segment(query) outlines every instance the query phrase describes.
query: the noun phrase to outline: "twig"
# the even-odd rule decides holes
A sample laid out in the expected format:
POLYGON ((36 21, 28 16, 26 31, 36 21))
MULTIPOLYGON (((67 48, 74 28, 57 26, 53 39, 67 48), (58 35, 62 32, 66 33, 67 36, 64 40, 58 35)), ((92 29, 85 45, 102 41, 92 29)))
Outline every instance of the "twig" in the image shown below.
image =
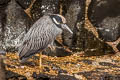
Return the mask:
POLYGON ((31 13, 32 12, 30 12, 32 7, 36 0, 32 0, 32 3, 30 5, 25 11, 28 15, 31 19, 32 18, 31 13))

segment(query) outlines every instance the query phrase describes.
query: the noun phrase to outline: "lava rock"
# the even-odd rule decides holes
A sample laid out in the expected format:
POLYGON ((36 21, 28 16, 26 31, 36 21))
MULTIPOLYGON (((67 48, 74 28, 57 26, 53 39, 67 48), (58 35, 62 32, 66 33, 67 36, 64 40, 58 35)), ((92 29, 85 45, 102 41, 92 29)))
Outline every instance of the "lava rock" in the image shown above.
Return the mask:
POLYGON ((54 14, 59 13, 59 0, 36 0, 33 6, 32 7, 31 12, 32 16, 31 14, 33 20, 36 21, 37 20, 44 15, 50 14, 54 14))
POLYGON ((27 9, 30 5, 32 1, 33 0, 16 0, 16 1, 23 9, 27 9))
POLYGON ((28 79, 24 76, 18 74, 10 71, 6 71, 6 80, 26 80, 28 79))
POLYGON ((99 38, 100 38, 105 41, 113 41, 117 40, 120 36, 120 24, 119 26, 120 22, 120 9, 119 11, 120 5, 120 0, 114 0, 116 1, 110 0, 101 0, 103 1, 96 0, 92 0, 89 6, 88 11, 88 17, 91 22, 96 28, 98 32, 99 36, 99 38))
POLYGON ((107 66, 116 68, 120 68, 120 66, 118 66, 114 64, 107 62, 99 62, 99 64, 103 66, 107 66))
POLYGON ((11 0, 0 0, 0 5, 5 5, 11 0))
POLYGON ((102 75, 104 76, 100 79, 105 80, 119 80, 120 79, 120 75, 113 75, 107 74, 109 75, 102 75))
POLYGON ((8 4, 3 8, 1 9, 3 10, 0 10, 2 13, 0 13, 1 16, 0 21, 3 21, 1 22, 0 23, 1 26, 0 27, 1 33, 0 36, 1 34, 0 41, 1 44, 0 45, 2 50, 10 51, 14 51, 18 49, 17 48, 20 44, 22 40, 24 35, 30 27, 30 26, 32 22, 21 7, 17 4, 15 0, 10 0, 10 2, 8 2, 8 4))
POLYGON ((79 80, 73 76, 67 75, 63 75, 61 74, 57 76, 56 79, 57 80, 79 80))
POLYGON ((33 73, 32 77, 37 80, 50 80, 50 77, 49 79, 48 75, 40 73, 41 74, 36 74, 36 72, 33 72, 33 73))
POLYGON ((72 29, 73 33, 73 35, 71 35, 68 33, 67 32, 63 33, 63 43, 68 46, 73 48, 71 49, 74 51, 85 51, 85 55, 88 56, 92 56, 103 55, 107 53, 114 53, 114 52, 111 46, 110 46, 104 42, 100 41, 95 35, 96 34, 92 34, 94 33, 88 29, 84 27, 85 21, 85 2, 87 1, 83 0, 79 0, 73 1, 75 0, 70 0, 68 4, 68 1, 64 2, 64 4, 63 15, 64 13, 67 20, 68 23, 67 23, 70 28, 72 29))
POLYGON ((104 69, 101 68, 100 70, 103 70, 101 71, 90 71, 86 72, 86 71, 78 73, 76 74, 80 75, 84 75, 87 79, 88 80, 119 80, 120 79, 120 75, 118 74, 119 75, 115 74, 117 75, 110 74, 106 72, 102 72, 104 69))
POLYGON ((3 37, 4 39, 4 33, 6 21, 6 15, 5 10, 8 3, 7 0, 0 0, 0 4, 1 2, 0 7, 0 50, 4 50, 3 49, 4 42, 3 44, 4 40, 3 37), (4 5, 3 6, 3 4, 4 4, 4 5))
POLYGON ((76 42, 79 37, 82 37, 79 35, 79 36, 75 34, 79 34, 79 30, 78 31, 77 25, 76 27, 78 20, 81 24, 80 25, 82 28, 84 26, 85 14, 84 15, 85 9, 85 0, 68 0, 64 2, 63 3, 64 7, 63 5, 63 16, 64 14, 67 21, 67 24, 73 32, 73 35, 66 31, 65 30, 62 37, 63 39, 63 43, 67 46, 71 47, 76 45, 76 42))
MULTIPOLYGON (((90 30, 83 28, 85 27, 81 27, 79 31, 80 31, 81 38, 80 36, 77 42, 77 48, 73 50, 76 51, 84 51, 85 53, 84 52, 85 56, 99 56, 109 54, 114 54, 115 52, 111 46, 104 42, 98 39, 95 35, 95 34, 92 33, 92 31, 88 31, 90 30)), ((78 26, 79 28, 79 25, 78 26)))

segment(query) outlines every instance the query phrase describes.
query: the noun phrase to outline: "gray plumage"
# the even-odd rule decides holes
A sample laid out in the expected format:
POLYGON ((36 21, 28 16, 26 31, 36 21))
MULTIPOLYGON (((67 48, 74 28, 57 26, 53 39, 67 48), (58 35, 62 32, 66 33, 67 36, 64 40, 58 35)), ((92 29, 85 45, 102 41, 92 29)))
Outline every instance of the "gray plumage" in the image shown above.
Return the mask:
POLYGON ((19 52, 18 50, 20 60, 24 60, 28 58, 36 53, 37 53, 43 50, 49 46, 47 45, 51 45, 54 41, 57 36, 62 33, 62 28, 58 27, 57 26, 50 16, 44 16, 41 18, 33 24, 33 25, 30 29, 25 36, 23 40, 23 42, 19 49, 19 52))

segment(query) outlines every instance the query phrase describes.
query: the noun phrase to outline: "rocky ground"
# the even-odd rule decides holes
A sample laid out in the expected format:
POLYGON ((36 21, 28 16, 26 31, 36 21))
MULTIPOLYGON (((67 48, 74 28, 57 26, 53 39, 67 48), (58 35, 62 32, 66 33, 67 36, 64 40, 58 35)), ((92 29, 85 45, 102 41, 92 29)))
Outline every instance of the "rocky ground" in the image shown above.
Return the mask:
MULTIPOLYGON (((19 61, 17 54, 18 53, 7 53, 4 60, 6 65, 7 73, 6 71, 7 76, 7 80, 120 80, 120 52, 118 52, 115 54, 109 54, 98 56, 86 56, 84 52, 79 52, 73 53, 68 56, 60 57, 55 57, 44 55, 42 57, 42 67, 40 70, 39 65, 39 56, 38 54, 31 58, 31 60, 30 58, 26 64, 20 64, 19 61)), ((96 37, 98 37, 97 33, 94 27, 90 27, 92 26, 88 20, 86 18, 86 23, 85 27, 90 30, 94 33, 96 37)))
MULTIPOLYGON (((4 59, 5 66, 7 71, 6 72, 6 76, 7 80, 120 80, 120 52, 118 52, 115 54, 109 54, 98 56, 86 56, 84 52, 79 52, 73 53, 68 56, 60 57, 55 57, 44 55, 42 57, 42 67, 40 70, 39 65, 39 56, 38 54, 31 58, 31 60, 30 58, 26 64, 21 64, 19 63, 19 59, 17 55, 17 53, 7 53, 4 59)), ((86 23, 85 28, 93 32, 96 37, 98 38, 98 33, 97 33, 95 28, 91 25, 87 19, 86 17, 86 23)), ((99 54, 101 54, 100 52, 99 54)))
POLYGON ((39 55, 36 55, 25 64, 20 64, 18 58, 17 53, 7 53, 6 56, 5 61, 7 72, 7 80, 47 80, 45 79, 52 80, 120 80, 120 55, 119 51, 118 53, 114 55, 110 55, 96 56, 86 57, 84 54, 84 52, 79 52, 74 54, 73 54, 69 56, 61 57, 53 57, 49 56, 49 57, 45 55, 42 56, 42 65, 43 63, 41 70, 39 67, 39 55))

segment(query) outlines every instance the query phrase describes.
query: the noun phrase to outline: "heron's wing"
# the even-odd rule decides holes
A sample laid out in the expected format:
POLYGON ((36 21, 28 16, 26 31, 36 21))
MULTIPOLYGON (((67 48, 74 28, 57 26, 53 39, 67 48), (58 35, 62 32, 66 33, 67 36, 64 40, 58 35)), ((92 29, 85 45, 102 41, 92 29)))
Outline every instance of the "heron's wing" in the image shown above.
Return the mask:
POLYGON ((26 58, 31 56, 38 52, 39 51, 43 49, 41 47, 38 42, 38 45, 36 41, 35 40, 37 39, 33 39, 29 41, 25 41, 21 46, 19 50, 19 55, 20 59, 26 58))
MULTIPOLYGON (((26 58, 33 55, 39 51, 42 50, 47 47, 50 42, 51 44, 50 35, 51 35, 50 32, 48 36, 47 33, 48 30, 49 32, 50 24, 49 26, 50 22, 48 21, 47 20, 45 25, 43 22, 43 21, 38 21, 40 22, 35 23, 30 29, 27 34, 26 34, 22 44, 19 49, 19 55, 20 59, 25 58, 26 58)), ((44 21, 45 22, 45 19, 44 21)))

